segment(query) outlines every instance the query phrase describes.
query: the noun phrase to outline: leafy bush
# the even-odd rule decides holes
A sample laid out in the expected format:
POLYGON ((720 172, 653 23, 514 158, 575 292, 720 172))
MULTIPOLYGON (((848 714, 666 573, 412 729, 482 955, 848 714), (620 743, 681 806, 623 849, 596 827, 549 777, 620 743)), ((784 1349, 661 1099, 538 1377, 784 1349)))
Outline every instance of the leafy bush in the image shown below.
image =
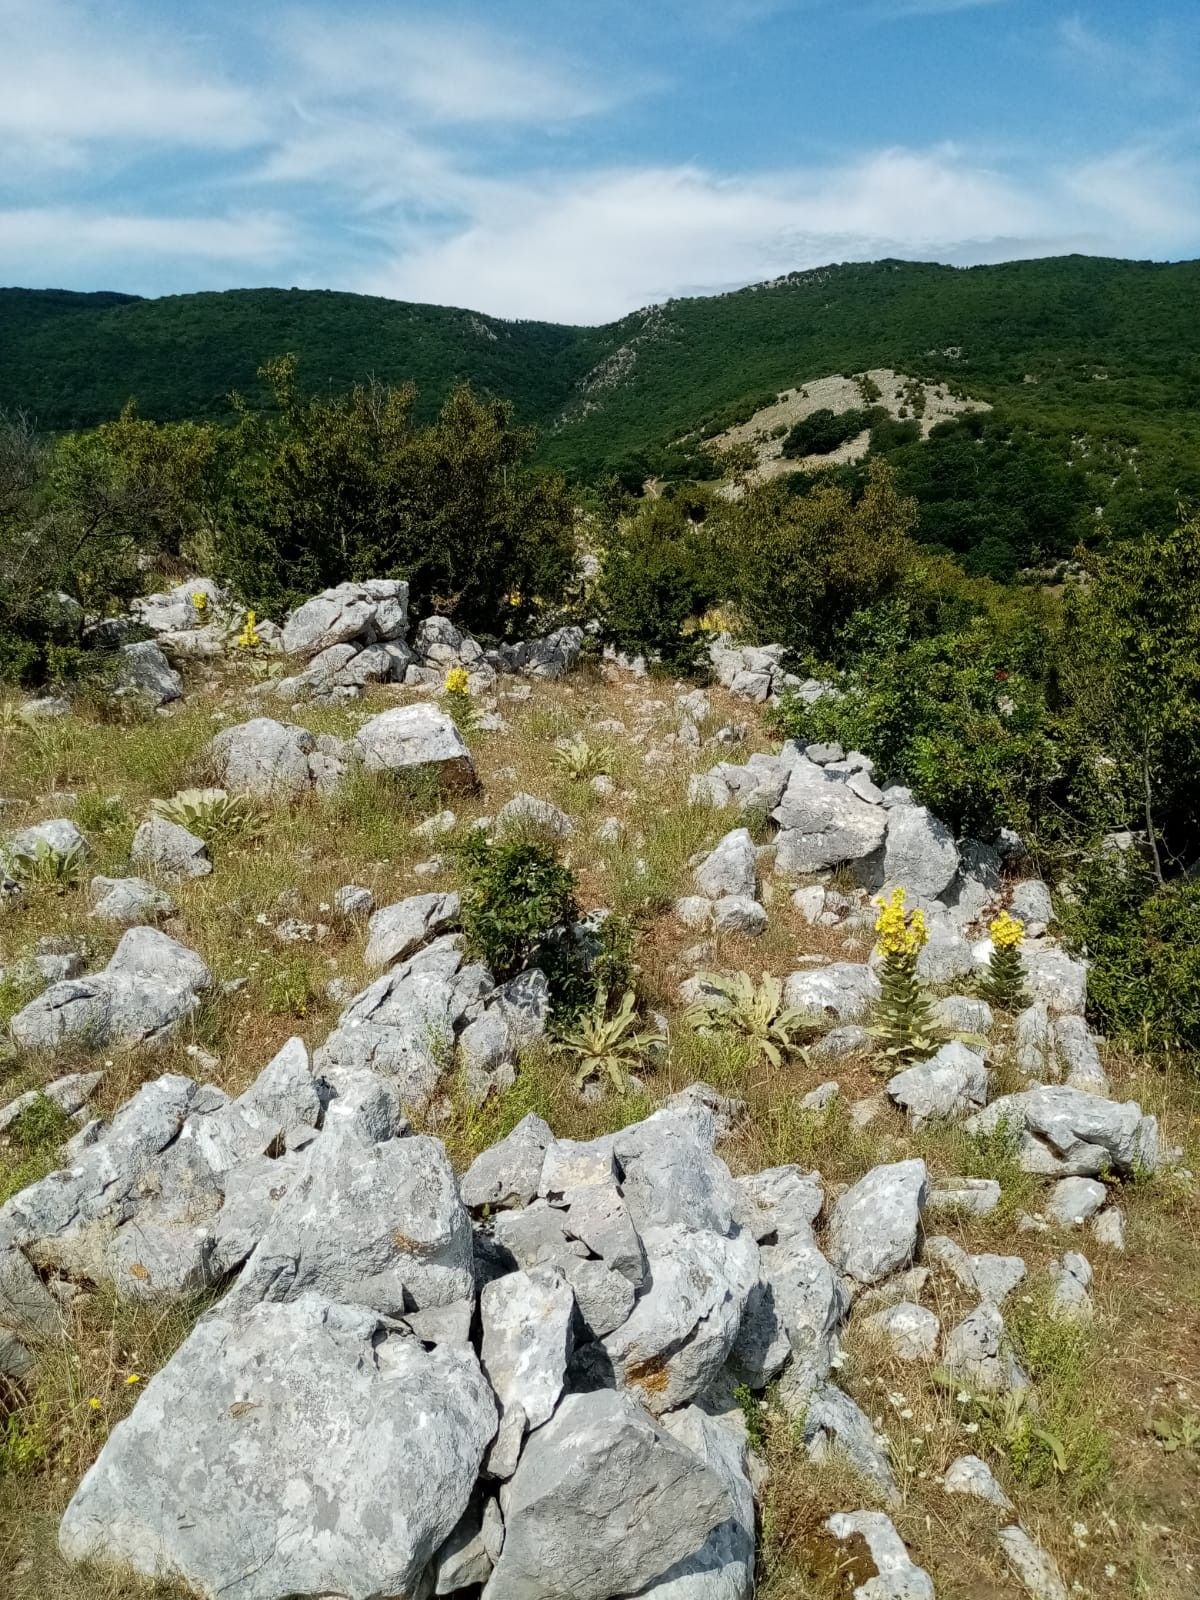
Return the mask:
POLYGON ((746 971, 730 974, 701 973, 702 985, 713 994, 696 1003, 687 1014, 689 1023, 701 1033, 731 1033, 746 1037, 755 1053, 776 1069, 782 1067, 784 1057, 800 1050, 795 1035, 809 1026, 801 1011, 783 1005, 783 984, 778 977, 764 973, 757 985, 746 971))
POLYGON ((500 616, 509 630, 519 631, 539 604, 557 600, 574 568, 573 509, 561 478, 526 468, 533 435, 515 426, 510 404, 477 398, 465 385, 451 393, 434 423, 419 427, 415 420, 416 393, 412 386, 356 385, 346 394, 309 396, 300 391, 294 359, 284 358, 262 369, 275 405, 271 413, 242 410, 227 509, 218 546, 222 567, 246 602, 273 616, 323 588, 346 580, 398 575, 408 580, 416 614, 436 610, 454 615, 465 627, 493 631, 500 616))
POLYGON ((598 597, 606 636, 621 649, 645 653, 673 671, 692 671, 706 654, 707 641, 692 625, 723 594, 715 570, 712 538, 706 531, 702 508, 674 499, 644 501, 634 516, 615 517, 608 531, 598 597))
POLYGON ((815 454, 829 454, 870 426, 877 416, 874 411, 858 408, 836 413, 827 408, 820 408, 794 424, 786 436, 782 448, 782 455, 791 458, 800 458, 815 454))
POLYGON ((1063 935, 1070 948, 1089 956, 1088 1003, 1089 1013, 1104 1032, 1148 1048, 1170 1047, 1186 1051, 1200 1050, 1200 883, 1192 878, 1159 886, 1145 861, 1123 857, 1099 857, 1087 865, 1076 880, 1076 896, 1062 904, 1063 935))
POLYGON ((461 913, 468 954, 485 962, 500 983, 530 966, 538 964, 551 933, 573 926, 578 917, 574 876, 547 845, 526 839, 492 841, 479 829, 461 846, 458 854, 465 881, 461 913))

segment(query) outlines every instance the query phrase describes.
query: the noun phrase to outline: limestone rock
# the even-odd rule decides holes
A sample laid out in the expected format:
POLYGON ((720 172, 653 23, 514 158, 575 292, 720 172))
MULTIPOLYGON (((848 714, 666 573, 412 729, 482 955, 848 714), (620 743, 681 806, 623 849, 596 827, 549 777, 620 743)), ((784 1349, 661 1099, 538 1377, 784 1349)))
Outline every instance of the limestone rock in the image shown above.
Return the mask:
POLYGON ((546 1151, 553 1141, 553 1134, 543 1119, 530 1113, 504 1139, 480 1153, 462 1179, 460 1187, 463 1203, 472 1210, 488 1207, 499 1209, 526 1205, 537 1195, 546 1151))
POLYGON ((121 645, 117 651, 116 670, 117 692, 132 695, 154 707, 162 706, 180 698, 183 691, 182 678, 171 666, 166 656, 156 642, 148 640, 121 645))
POLYGON ((1161 1158, 1156 1118, 1144 1115, 1136 1102, 1119 1103, 1064 1085, 1044 1085, 1001 1097, 968 1120, 967 1127, 970 1132, 991 1132, 1002 1122, 1019 1133, 1018 1155, 1024 1170, 1046 1176, 1097 1176, 1109 1167, 1126 1174, 1139 1167, 1154 1171, 1161 1158))
POLYGON ((1002 1552, 1011 1570, 1033 1600, 1069 1600, 1068 1591, 1052 1556, 1034 1542, 1020 1525, 1012 1525, 1001 1530, 997 1537, 1002 1552))
POLYGON ((140 824, 133 838, 130 859, 135 866, 142 866, 170 881, 179 881, 210 875, 213 869, 206 842, 181 826, 159 815, 152 815, 140 824))
POLYGON ((828 1519, 826 1526, 836 1539, 847 1542, 856 1536, 864 1541, 876 1568, 876 1576, 854 1589, 855 1600, 934 1600, 934 1586, 927 1573, 911 1561, 906 1548, 890 1519, 884 1513, 863 1510, 850 1513, 837 1513, 828 1519))
POLYGON ((701 894, 715 901, 731 895, 754 901, 756 888, 756 857, 753 843, 748 829, 738 828, 726 834, 695 870, 693 875, 696 886, 701 894))
POLYGON ((1004 1492, 988 1465, 978 1456, 964 1455, 951 1462, 943 1479, 943 1485, 948 1493, 965 1494, 983 1500, 1004 1510, 1012 1510, 1012 1503, 1004 1492))
POLYGON ((894 806, 887 812, 887 830, 881 867, 884 886, 903 886, 911 896, 937 898, 948 888, 958 871, 959 854, 951 831, 924 806, 894 806))
POLYGON ((369 938, 363 960, 369 969, 378 969, 401 961, 431 939, 457 922, 460 912, 460 898, 456 892, 412 896, 374 912, 368 923, 369 938))
POLYGON ((873 1003, 879 999, 881 991, 878 976, 868 965, 860 963, 837 962, 824 967, 792 973, 785 981, 784 992, 785 1005, 814 1017, 824 1017, 846 1023, 859 1022, 866 1016, 873 1003))
POLYGON ((388 709, 372 718, 360 728, 354 740, 354 748, 366 771, 408 772, 433 767, 444 784, 474 789, 476 781, 473 761, 460 732, 446 712, 429 702, 388 709))
POLYGON ((921 1215, 928 1193, 928 1178, 924 1160, 916 1159, 874 1168, 842 1195, 834 1207, 829 1230, 829 1257, 836 1269, 862 1284, 874 1284, 909 1262, 917 1244, 921 1215))
POLYGON ((641 1592, 704 1548, 711 1533, 735 1514, 725 1482, 701 1458, 654 1422, 633 1398, 608 1390, 569 1395, 549 1422, 530 1437, 506 1494, 505 1542, 485 1594, 488 1600, 605 1600, 641 1592))
POLYGON ((152 922, 173 915, 176 909, 175 903, 168 894, 143 878, 133 877, 115 879, 97 875, 91 881, 89 893, 93 903, 92 915, 101 920, 125 927, 152 922))
POLYGON ((983 1107, 987 1098, 988 1072, 982 1055, 958 1041, 950 1041, 939 1048, 932 1058, 909 1067, 889 1080, 886 1087, 891 1100, 908 1111, 912 1125, 918 1129, 931 1120, 959 1118, 983 1107))
POLYGON ((885 1342, 895 1356, 904 1361, 928 1361, 935 1355, 940 1334, 940 1327, 937 1316, 928 1309, 906 1301, 902 1301, 871 1314, 863 1321, 863 1326, 868 1332, 885 1342))
POLYGON ((997 1307, 989 1302, 983 1302, 944 1337, 942 1363, 950 1375, 967 1386, 986 1394, 1003 1393, 1027 1388, 1030 1383, 1016 1359, 1007 1348, 1003 1319, 997 1307))
POLYGON ((239 1313, 223 1304, 201 1320, 168 1364, 148 1382, 133 1413, 115 1429, 64 1514, 58 1542, 68 1561, 95 1559, 153 1578, 171 1575, 223 1600, 293 1600, 337 1594, 361 1600, 386 1593, 416 1593, 428 1564, 467 1507, 486 1445, 495 1430, 495 1404, 472 1351, 442 1345, 431 1351, 361 1306, 339 1305, 308 1294, 289 1304, 256 1304, 239 1313))
POLYGON ((552 1267, 538 1267, 529 1272, 510 1273, 484 1286, 480 1301, 482 1328, 481 1361, 503 1412, 515 1403, 522 1407, 529 1429, 536 1429, 549 1420, 560 1397, 572 1346, 572 1321, 575 1305, 574 1295, 562 1272, 552 1267))

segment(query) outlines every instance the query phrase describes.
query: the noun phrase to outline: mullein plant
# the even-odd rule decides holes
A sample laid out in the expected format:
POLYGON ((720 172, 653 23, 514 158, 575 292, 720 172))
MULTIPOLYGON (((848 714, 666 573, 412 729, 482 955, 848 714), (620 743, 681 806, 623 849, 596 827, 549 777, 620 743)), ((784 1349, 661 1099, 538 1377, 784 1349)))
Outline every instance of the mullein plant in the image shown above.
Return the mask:
POLYGON ((468 670, 460 665, 449 668, 445 680, 444 691, 447 708, 454 723, 465 736, 474 725, 475 713, 469 690, 470 680, 468 670))
POLYGON ((993 947, 986 976, 981 986, 982 993, 989 1002, 1004 1010, 1015 1011, 1025 1005, 1024 972, 1018 948, 1024 936, 1024 923, 1003 910, 988 926, 993 947))
POLYGON ((882 958, 880 969, 881 996, 874 1009, 874 1024, 869 1031, 880 1040, 886 1057, 906 1059, 935 1052, 941 1040, 933 1019, 931 1003, 917 974, 917 959, 928 938, 925 916, 921 909, 906 910, 906 891, 898 886, 887 900, 877 898, 876 947, 882 958))

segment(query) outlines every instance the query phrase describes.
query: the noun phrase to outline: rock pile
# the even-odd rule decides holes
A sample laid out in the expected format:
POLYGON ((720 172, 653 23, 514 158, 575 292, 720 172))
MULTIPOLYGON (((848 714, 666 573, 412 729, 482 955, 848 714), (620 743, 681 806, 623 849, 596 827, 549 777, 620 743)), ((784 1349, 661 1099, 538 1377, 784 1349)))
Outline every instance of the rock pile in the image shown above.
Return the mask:
POLYGON ((737 647, 727 634, 722 634, 711 645, 709 653, 716 681, 736 696, 757 703, 775 703, 785 689, 790 690, 806 703, 814 703, 818 700, 839 693, 833 685, 823 680, 805 679, 784 670, 781 665, 787 647, 776 644, 757 647, 737 647))

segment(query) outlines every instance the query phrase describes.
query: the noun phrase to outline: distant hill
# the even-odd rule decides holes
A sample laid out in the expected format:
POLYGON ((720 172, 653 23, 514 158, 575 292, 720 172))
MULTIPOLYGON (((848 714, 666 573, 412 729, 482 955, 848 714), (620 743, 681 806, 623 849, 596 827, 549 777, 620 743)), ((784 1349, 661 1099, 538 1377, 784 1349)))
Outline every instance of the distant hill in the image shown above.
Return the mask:
POLYGON ((145 299, 115 294, 0 289, 0 406, 27 408, 50 431, 94 425, 135 397, 144 415, 166 419, 224 417, 229 391, 256 392, 255 370, 268 356, 294 351, 307 385, 341 387, 367 375, 417 383, 427 415, 457 379, 512 399, 521 419, 539 426, 543 458, 587 478, 631 461, 654 470, 684 462, 689 444, 745 419, 780 391, 814 378, 881 367, 948 384, 1039 430, 1067 430, 1143 450, 1147 458, 1200 456, 1200 263, 1154 264, 1074 256, 965 269, 895 261, 821 268, 719 296, 669 301, 596 329, 504 320, 462 310, 323 291, 247 290, 145 299))

